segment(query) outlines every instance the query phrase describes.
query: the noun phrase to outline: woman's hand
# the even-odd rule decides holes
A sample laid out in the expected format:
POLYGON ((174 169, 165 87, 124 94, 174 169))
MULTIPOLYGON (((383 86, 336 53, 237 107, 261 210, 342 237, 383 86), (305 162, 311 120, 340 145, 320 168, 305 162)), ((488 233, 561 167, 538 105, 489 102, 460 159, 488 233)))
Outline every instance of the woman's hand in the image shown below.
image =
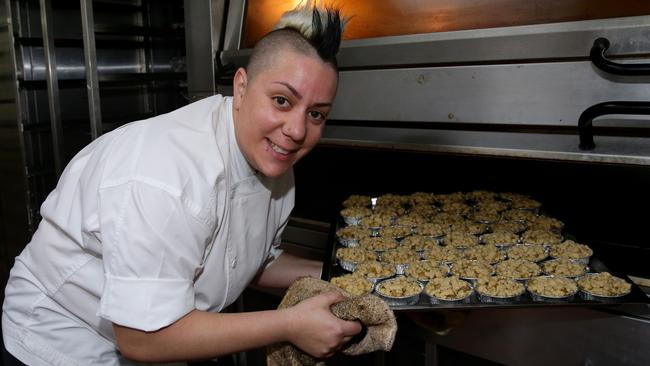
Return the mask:
POLYGON ((291 343, 316 358, 330 357, 356 334, 363 329, 358 322, 342 320, 331 314, 330 306, 343 300, 343 295, 336 291, 321 294, 305 300, 286 310, 288 311, 288 338, 291 343))

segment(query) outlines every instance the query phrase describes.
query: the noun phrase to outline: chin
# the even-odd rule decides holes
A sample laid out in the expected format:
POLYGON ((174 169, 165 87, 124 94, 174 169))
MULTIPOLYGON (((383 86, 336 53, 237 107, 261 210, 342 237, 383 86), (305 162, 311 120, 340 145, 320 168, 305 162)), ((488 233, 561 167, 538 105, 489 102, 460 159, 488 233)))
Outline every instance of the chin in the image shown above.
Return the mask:
POLYGON ((279 166, 263 167, 258 171, 261 173, 265 176, 271 178, 277 178, 281 176, 286 173, 287 170, 290 169, 291 165, 286 165, 288 166, 279 166))

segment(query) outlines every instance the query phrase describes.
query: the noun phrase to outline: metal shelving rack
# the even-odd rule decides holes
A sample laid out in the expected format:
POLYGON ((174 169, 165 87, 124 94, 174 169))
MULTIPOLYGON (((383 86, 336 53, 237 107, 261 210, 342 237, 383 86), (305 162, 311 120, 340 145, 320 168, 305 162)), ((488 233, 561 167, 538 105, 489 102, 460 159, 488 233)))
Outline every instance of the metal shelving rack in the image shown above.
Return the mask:
POLYGON ((0 136, 6 147, 0 150, 0 173, 2 177, 2 195, 0 199, 0 241, 3 265, 10 267, 14 256, 18 254, 40 221, 39 207, 51 190, 68 161, 84 146, 102 134, 129 122, 154 116, 177 108, 187 103, 187 81, 185 61, 184 5, 182 0, 4 0, 0 5, 2 20, 0 24, 0 71, 3 90, 0 94, 0 136))

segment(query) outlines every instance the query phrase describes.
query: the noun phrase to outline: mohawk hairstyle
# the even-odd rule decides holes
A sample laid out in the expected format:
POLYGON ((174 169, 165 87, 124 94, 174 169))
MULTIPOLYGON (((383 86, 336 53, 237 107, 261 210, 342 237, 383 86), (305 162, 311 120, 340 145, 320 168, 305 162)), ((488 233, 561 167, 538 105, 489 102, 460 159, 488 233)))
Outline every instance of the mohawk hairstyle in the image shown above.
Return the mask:
POLYGON ((309 0, 290 11, 284 13, 275 27, 276 30, 283 29, 291 29, 296 31, 310 43, 324 61, 335 62, 336 55, 340 46, 342 34, 348 19, 341 16, 340 10, 332 7, 323 7, 315 3, 311 0, 309 0))
POLYGON ((342 18, 338 9, 319 7, 310 0, 288 12, 284 13, 274 30, 263 37, 254 47, 246 69, 251 80, 258 74, 277 61, 284 47, 289 47, 301 53, 317 57, 329 64, 336 70, 338 69, 336 57, 341 41, 341 37, 348 18, 342 18))

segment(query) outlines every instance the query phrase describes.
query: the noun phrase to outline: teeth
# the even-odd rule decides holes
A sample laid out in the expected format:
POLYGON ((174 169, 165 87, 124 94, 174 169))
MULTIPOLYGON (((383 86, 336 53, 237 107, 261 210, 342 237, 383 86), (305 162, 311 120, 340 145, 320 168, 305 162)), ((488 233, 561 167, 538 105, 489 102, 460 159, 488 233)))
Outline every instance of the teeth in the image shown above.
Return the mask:
POLYGON ((271 146, 273 150, 277 152, 285 155, 289 153, 289 151, 283 149, 277 145, 271 142, 271 146))

